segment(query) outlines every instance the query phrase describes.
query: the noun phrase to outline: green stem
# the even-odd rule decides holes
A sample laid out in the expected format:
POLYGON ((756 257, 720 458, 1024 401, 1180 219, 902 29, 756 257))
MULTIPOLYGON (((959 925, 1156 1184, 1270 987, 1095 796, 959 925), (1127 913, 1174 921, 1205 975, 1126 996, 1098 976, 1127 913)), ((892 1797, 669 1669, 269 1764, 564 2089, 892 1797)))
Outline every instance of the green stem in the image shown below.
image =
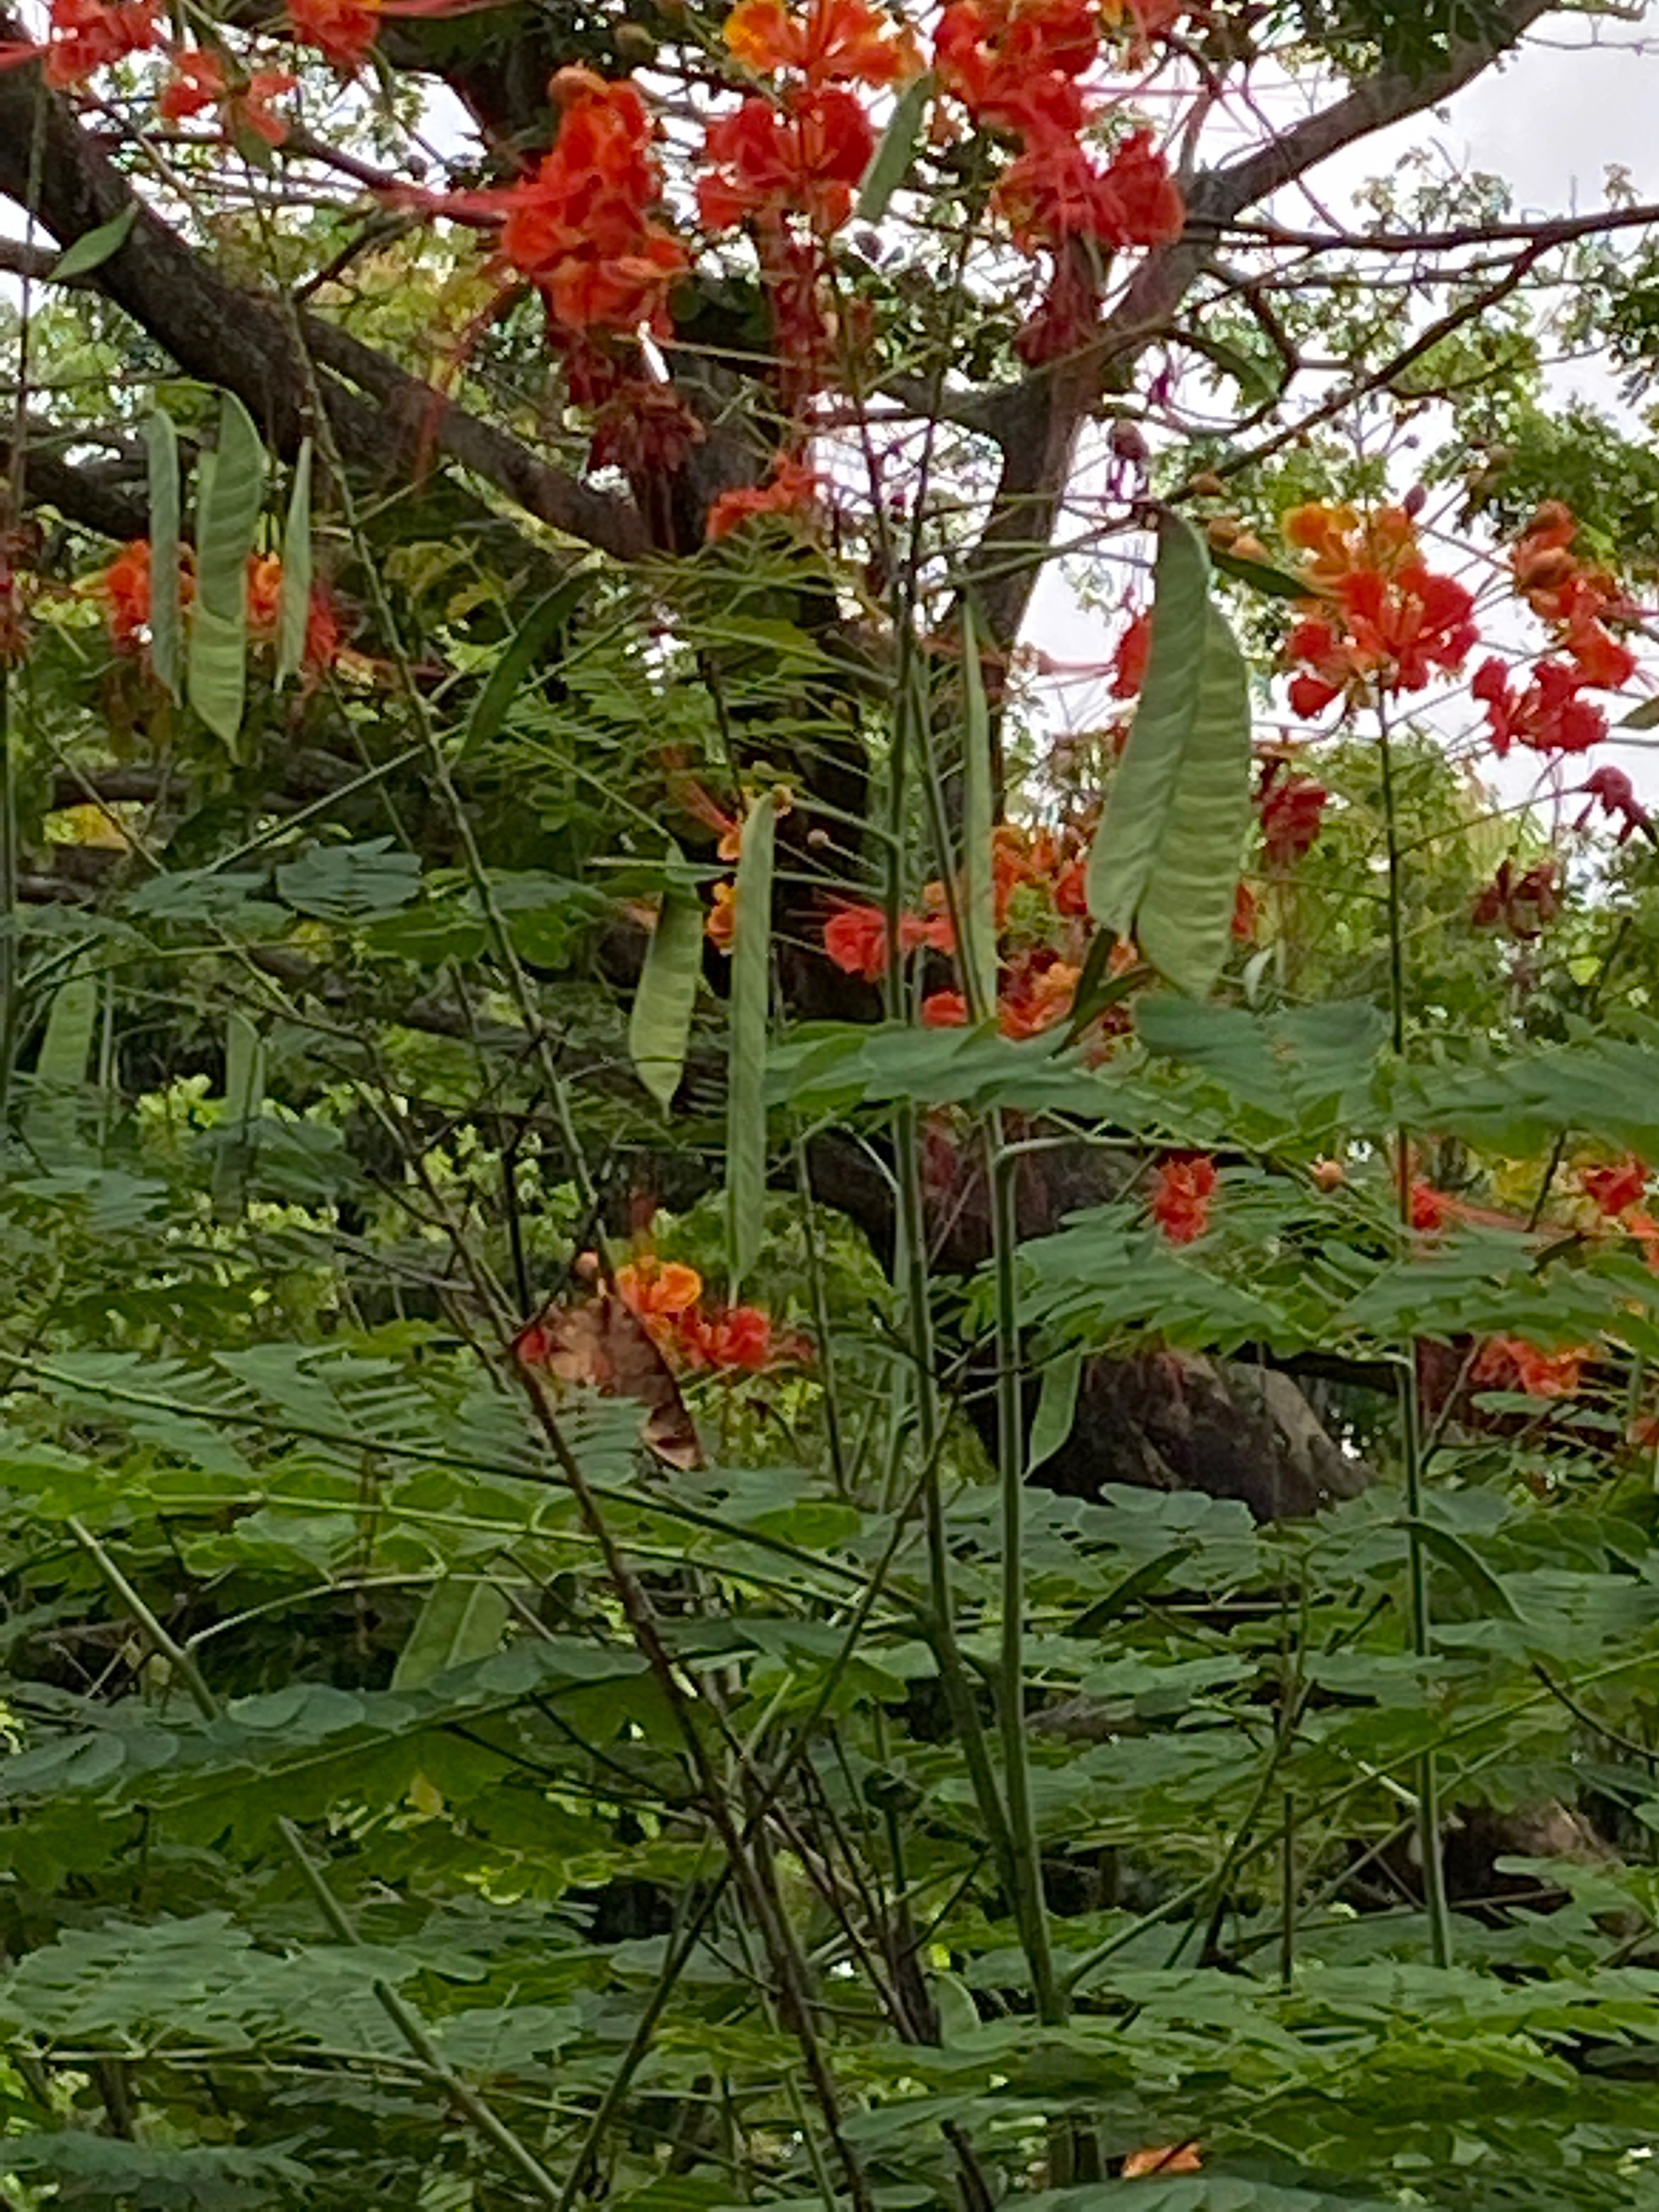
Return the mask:
MULTIPOLYGON (((449 2099, 531 2183, 539 2201, 556 2208, 562 2199, 559 2186, 526 2144, 446 2062, 422 2022, 389 1985, 378 1978, 373 1984, 375 1998, 412 2053, 431 2074, 449 2099)), ((192 1655, 167 1632, 100 1542, 78 1518, 70 1516, 66 1525, 115 1596, 129 1610, 154 1650, 176 1669, 203 1718, 210 1723, 223 1720, 226 1710, 208 1684, 192 1655)), ((284 1816, 276 1824, 283 1842, 330 1928, 342 1942, 356 1947, 362 1942, 344 1910, 311 1859, 297 1828, 284 1816)))
MULTIPOLYGON (((1434 1653, 1429 1554, 1421 1535, 1425 1489, 1420 1401, 1415 1343, 1408 1339, 1398 1373, 1397 1391, 1407 1519, 1407 1557, 1412 1649, 1425 1673, 1434 1653)), ((1388 867, 1388 899, 1392 1044, 1396 1060, 1405 1055, 1407 1033, 1402 867, 1392 745, 1385 712, 1380 701, 1377 712, 1388 867)), ((1451 1920, 1445 1888, 1437 1766, 1433 1750, 1425 1750, 1417 1764, 1419 1837, 1431 1958, 1437 1966, 1449 1966, 1453 1954, 1451 1920)), ((1412 1233, 1410 1132, 1401 1124, 1395 1132, 1397 1192, 1402 1241, 1412 1233)))
POLYGON ((999 1682, 1004 1781, 1018 1885, 1016 1898, 1039 2016, 1045 2024, 1062 2025, 1067 2014, 1066 1992, 1055 1974, 1049 1936, 1040 1844, 1032 1799, 1024 1706, 1023 1527, 1025 1458, 1016 1271, 1018 1244, 1015 1163, 1002 1154, 1002 1115, 994 1111, 987 1133, 988 1168, 994 1196, 992 1223, 996 1305, 995 1348, 998 1474, 1001 1506, 1001 1628, 999 1682))

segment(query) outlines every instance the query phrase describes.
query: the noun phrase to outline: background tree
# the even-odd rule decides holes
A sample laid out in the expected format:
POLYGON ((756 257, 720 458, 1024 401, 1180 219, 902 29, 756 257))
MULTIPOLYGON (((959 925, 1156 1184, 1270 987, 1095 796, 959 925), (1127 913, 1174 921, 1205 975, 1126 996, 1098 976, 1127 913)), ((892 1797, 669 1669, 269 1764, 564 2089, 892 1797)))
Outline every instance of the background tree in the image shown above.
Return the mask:
POLYGON ((1552 418, 1543 364, 1560 336, 1640 372, 1650 209, 1519 223, 1489 180, 1378 187, 1353 232, 1288 196, 1325 161, 1492 68, 1548 9, 961 0, 936 20, 842 0, 580 15, 331 0, 166 21, 146 0, 61 0, 9 32, 0 81, 0 187, 14 204, 0 951, 9 1704, 4 1915, 10 2185, 25 2203, 830 2204, 1468 2205, 1647 2203, 1651 1990, 1653 1260, 1652 823, 1601 743, 1641 687, 1651 461, 1607 420, 1552 418), (1056 746, 1022 631, 1053 562, 1121 617, 1103 729, 1056 746), (1534 757, 1557 831, 1488 786, 1534 757))

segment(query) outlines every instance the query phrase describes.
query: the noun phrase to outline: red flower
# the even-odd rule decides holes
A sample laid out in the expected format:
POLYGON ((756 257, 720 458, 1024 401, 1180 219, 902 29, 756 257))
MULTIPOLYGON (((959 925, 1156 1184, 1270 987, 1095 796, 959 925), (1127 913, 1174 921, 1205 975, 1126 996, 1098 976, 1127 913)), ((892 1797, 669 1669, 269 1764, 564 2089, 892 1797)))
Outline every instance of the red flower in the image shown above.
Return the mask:
POLYGON ((1279 779, 1282 758, 1267 761, 1257 799, 1265 860, 1270 867, 1285 869, 1304 856, 1318 837, 1329 793, 1313 778, 1291 773, 1279 779))
POLYGON ((352 74, 361 66, 375 44, 380 23, 380 0, 288 0, 288 16, 292 34, 297 42, 315 46, 339 70, 352 74))
POLYGON ((608 82, 586 69, 566 69, 556 75, 550 89, 562 111, 558 137, 533 175, 499 192, 471 195, 461 204, 468 213, 502 216, 501 249, 508 262, 539 289, 556 330, 566 342, 596 332, 632 339, 642 324, 665 337, 672 329, 666 305, 669 290, 690 264, 685 251, 653 216, 661 196, 661 178, 651 151, 654 128, 638 91, 629 82, 608 82))
POLYGON ((287 122, 270 110, 269 101, 294 88, 297 81, 289 71, 257 70, 239 90, 228 88, 221 57, 208 50, 184 49, 173 55, 173 75, 161 88, 157 102, 159 113, 171 119, 186 119, 213 106, 222 109, 230 131, 246 130, 274 146, 282 144, 287 135, 287 122))
POLYGON ((1502 926, 1519 941, 1535 939, 1561 909, 1554 862, 1540 861, 1517 875, 1510 860, 1501 862, 1492 880, 1481 890, 1474 904, 1470 917, 1476 927, 1502 926))
POLYGON ((1255 892, 1248 884, 1241 880, 1236 888, 1234 907, 1231 924, 1231 934, 1237 942, 1248 943, 1254 939, 1258 919, 1258 902, 1255 892))
POLYGON ((1069 1012, 1081 969, 1062 960, 1048 948, 1038 947, 1012 973, 1000 995, 998 1006, 999 1026, 1003 1034, 1018 1038, 1033 1037, 1056 1025, 1069 1012))
POLYGON ((915 74, 919 64, 912 34, 863 0, 809 0, 799 13, 792 13, 782 0, 740 0, 726 21, 724 34, 728 49, 744 65, 762 75, 793 70, 814 85, 847 79, 879 87, 890 85, 915 74))
POLYGON ((1595 807, 1599 805, 1608 818, 1620 823, 1618 842, 1622 846, 1638 829, 1652 837, 1655 830, 1654 817, 1637 799, 1628 774, 1613 767, 1606 766, 1594 769, 1581 789, 1591 802, 1581 814, 1575 827, 1581 831, 1588 825, 1595 807))
POLYGON ((150 545, 146 538, 127 544, 97 578, 97 587, 105 602, 112 641, 118 648, 135 649, 149 623, 151 606, 150 545))
POLYGON ((1076 81, 1087 72, 1098 55, 1101 30, 1091 0, 956 0, 944 9, 935 36, 935 66, 942 88, 962 100, 976 123, 1012 131, 1022 137, 1074 136, 1085 119, 1085 105, 1076 81))
POLYGON ((775 226, 787 215, 803 215, 820 235, 832 232, 846 222, 876 145, 872 126, 855 96, 839 85, 791 87, 778 101, 752 95, 733 113, 709 125, 703 150, 710 171, 698 180, 700 219, 711 232, 731 228, 751 219, 775 226))
POLYGON ((1502 1334, 1488 1340, 1482 1346, 1470 1375, 1475 1386, 1516 1392, 1533 1398, 1552 1398, 1572 1394, 1579 1386, 1583 1362, 1590 1354, 1581 1348, 1551 1354, 1522 1339, 1502 1334))
POLYGON ((967 1004, 962 994, 954 990, 942 990, 929 994, 921 1002, 920 1015, 922 1024, 931 1028, 950 1028, 965 1026, 969 1017, 967 1004))
POLYGON ((1409 1197, 1409 1212, 1412 1228, 1420 1232, 1430 1233, 1439 1231, 1455 1217, 1460 1210, 1457 1201, 1449 1194, 1438 1190, 1425 1182, 1419 1180, 1412 1182, 1409 1197))
POLYGON ((161 42, 155 0, 52 0, 45 71, 48 83, 59 89, 81 89, 94 72, 132 53, 149 50, 161 42))
POLYGON ((886 917, 881 909, 872 905, 848 904, 839 910, 824 924, 823 940, 826 954, 839 969, 870 982, 878 981, 887 970, 889 957, 886 917))
POLYGON ((1286 644, 1286 659, 1302 669, 1291 684, 1291 705, 1298 714, 1316 715, 1338 697, 1358 690, 1421 690, 1437 670, 1455 673, 1477 640, 1472 594, 1455 580, 1428 571, 1417 550, 1414 526, 1404 508, 1384 507, 1364 519, 1348 507, 1315 505, 1291 510, 1280 525, 1286 539, 1311 554, 1305 572, 1323 600, 1336 602, 1335 611, 1311 613, 1294 628, 1286 644))
POLYGON ((1638 1203, 1644 1193, 1649 1172, 1643 1160, 1628 1153, 1613 1164, 1585 1169, 1580 1176, 1581 1187, 1600 1212, 1614 1218, 1638 1203))
POLYGON ((1149 1210, 1165 1239, 1182 1246, 1196 1240, 1206 1228, 1211 1201, 1218 1180, 1214 1161, 1205 1155, 1173 1155, 1158 1165, 1149 1210))
POLYGON ((1113 656, 1110 696, 1122 701, 1137 696, 1144 682, 1150 651, 1152 620, 1148 611, 1135 613, 1117 644, 1113 656))
POLYGON ((1104 169, 1073 137, 1044 133, 1013 162, 997 187, 995 204, 1011 222, 1016 243, 1026 250, 1079 237, 1091 239, 1110 248, 1167 243, 1181 236, 1185 209, 1162 154, 1155 149, 1149 130, 1135 131, 1115 149, 1104 169))
MULTIPOLYGON (((269 641, 275 637, 280 618, 283 564, 276 556, 251 557, 247 574, 247 608, 250 629, 256 639, 269 641)), ((306 636, 302 652, 302 667, 313 677, 332 664, 340 647, 339 626, 325 593, 314 586, 310 596, 306 636)))
POLYGON ((777 516, 799 522, 810 518, 815 507, 819 479, 814 472, 786 456, 775 462, 770 483, 763 487, 746 487, 723 492, 708 509, 705 527, 706 539, 712 543, 726 537, 749 521, 766 516, 777 516))
POLYGON ((1494 752, 1503 758, 1516 742, 1537 750, 1570 753, 1585 750, 1606 737, 1608 723, 1601 709, 1578 696, 1585 680, 1577 667, 1567 662, 1547 659, 1538 664, 1526 691, 1518 693, 1510 684, 1503 662, 1494 658, 1484 662, 1472 680, 1472 692, 1485 703, 1494 752))

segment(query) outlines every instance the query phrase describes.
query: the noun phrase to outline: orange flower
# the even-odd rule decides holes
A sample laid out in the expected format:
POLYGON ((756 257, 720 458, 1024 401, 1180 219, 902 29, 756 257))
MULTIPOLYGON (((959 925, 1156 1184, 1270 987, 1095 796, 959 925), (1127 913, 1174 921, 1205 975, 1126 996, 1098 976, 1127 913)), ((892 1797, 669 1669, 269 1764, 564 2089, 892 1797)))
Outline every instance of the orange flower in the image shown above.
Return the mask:
POLYGON ((1425 1181, 1418 1180, 1412 1182, 1409 1196, 1409 1212, 1412 1228, 1420 1232, 1432 1233, 1443 1228, 1460 1213, 1459 1203, 1449 1194, 1438 1190, 1425 1181))
POLYGON ((713 902, 705 923, 705 933, 711 943, 723 954, 730 955, 734 935, 736 915, 736 886, 733 881, 724 880, 715 883, 713 890, 713 902))
MULTIPOLYGON (((254 556, 249 559, 247 576, 247 609, 250 630, 257 641, 269 641, 275 637, 280 621, 283 586, 283 562, 278 556, 254 556)), ((315 676, 331 665, 340 651, 340 627, 325 592, 313 586, 310 597, 301 664, 307 675, 315 676)))
POLYGON ((809 520, 814 510, 820 480, 813 471, 786 456, 774 463, 770 483, 762 487, 746 487, 725 491, 714 501, 708 513, 704 532, 708 542, 717 542, 753 520, 773 515, 800 522, 809 520))
POLYGON ((931 1028, 949 1028, 966 1025, 969 1017, 967 1003, 962 994, 954 990, 942 990, 932 994, 922 1000, 920 1009, 920 1018, 923 1025, 931 1028))
POLYGON ((1517 1337, 1501 1335, 1490 1338, 1482 1346, 1470 1375, 1475 1387, 1515 1391, 1533 1398, 1551 1398, 1572 1395, 1580 1384, 1583 1364, 1592 1354, 1583 1347, 1551 1353, 1517 1337))
POLYGON ((1385 506, 1364 515, 1350 506, 1314 504, 1291 510, 1281 520, 1282 535, 1309 555, 1303 571, 1324 605, 1294 627, 1285 647, 1287 661, 1302 668, 1291 683, 1291 704, 1297 714, 1314 716, 1342 695, 1368 689, 1414 690, 1424 689, 1436 669, 1455 673, 1476 641, 1473 595, 1454 580, 1431 573, 1422 561, 1412 519, 1404 507, 1385 506))
POLYGON ((889 955, 886 916, 879 908, 866 904, 847 904, 829 918, 823 927, 823 947, 830 960, 845 973, 858 975, 869 983, 879 981, 887 970, 889 955))
POLYGON ((647 1255, 616 1270, 616 1289, 628 1309, 641 1320, 682 1316, 696 1305, 702 1294, 702 1279, 696 1269, 680 1263, 661 1261, 654 1255, 647 1255))
POLYGON ((1167 1242, 1182 1246, 1196 1240, 1206 1229, 1211 1202, 1218 1181, 1213 1160, 1203 1154, 1174 1155, 1164 1160, 1157 1170, 1150 1206, 1151 1214, 1167 1242))
POLYGON ((161 42, 155 0, 52 0, 45 71, 48 83, 59 89, 82 89, 94 72, 132 53, 149 50, 161 42))
POLYGON ((915 75, 921 64, 908 27, 897 27, 866 0, 810 0, 799 11, 792 13, 782 0, 739 0, 724 25, 726 43, 736 59, 760 75, 793 70, 813 85, 849 79, 880 88, 915 75))
POLYGON ((359 69, 377 41, 381 0, 287 0, 290 32, 297 42, 315 46, 337 70, 350 74, 359 69))
POLYGON ((1069 1011, 1080 970, 1040 947, 1002 992, 999 1006, 999 1025, 1003 1034, 1020 1039, 1036 1036, 1057 1024, 1069 1011))
POLYGON ((1586 1168, 1580 1176, 1581 1188, 1602 1214, 1617 1218, 1636 1205, 1644 1194, 1649 1172, 1644 1161, 1632 1154, 1626 1154, 1613 1164, 1586 1168))
POLYGON ((732 228, 752 219, 775 228, 788 215, 800 215, 823 236, 846 222, 875 147, 874 130, 856 97, 842 85, 793 85, 776 100, 753 95, 734 112, 709 125, 703 150, 710 171, 698 180, 700 219, 710 232, 732 228))
POLYGON ((268 102, 295 88, 297 81, 289 72, 274 70, 256 71, 239 90, 228 88, 222 58, 209 50, 185 49, 173 57, 173 74, 161 88, 157 103, 159 113, 171 119, 185 119, 213 106, 220 108, 231 131, 247 131, 274 147, 286 139, 288 126, 283 118, 271 111, 268 102))
POLYGON ((112 643, 122 649, 135 649, 149 623, 151 601, 150 545, 146 538, 127 544, 96 579, 98 590, 105 601, 112 643))

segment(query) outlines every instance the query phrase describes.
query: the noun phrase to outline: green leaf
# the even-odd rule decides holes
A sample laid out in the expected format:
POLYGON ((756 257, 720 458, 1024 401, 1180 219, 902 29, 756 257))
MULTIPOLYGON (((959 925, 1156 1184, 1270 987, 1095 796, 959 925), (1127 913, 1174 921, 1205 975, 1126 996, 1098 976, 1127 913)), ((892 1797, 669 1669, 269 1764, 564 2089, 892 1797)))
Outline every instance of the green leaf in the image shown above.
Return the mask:
POLYGON ((933 90, 933 79, 925 73, 914 79, 899 94, 891 117, 866 169, 861 185, 856 212, 860 222, 878 223, 885 214, 893 196, 908 174, 921 133, 933 90))
POLYGON ((313 444, 308 437, 302 443, 295 463, 283 543, 281 581, 276 639, 276 682, 278 687, 299 673, 303 663, 310 614, 313 574, 311 508, 313 444))
POLYGON ((28 1142, 45 1160, 58 1161, 76 1150, 76 1110, 86 1083, 100 1002, 100 980, 90 974, 71 977, 57 989, 49 1010, 34 1071, 33 1092, 24 1126, 28 1142))
POLYGON ((1211 548, 1210 559, 1214 568, 1267 596, 1300 603, 1319 597, 1316 588, 1307 580, 1271 565, 1220 549, 1211 548))
POLYGON ((236 757, 246 698, 247 564, 254 550, 264 490, 265 455, 258 434, 241 403, 228 392, 222 396, 218 443, 210 462, 204 455, 198 480, 197 544, 197 592, 191 626, 187 685, 190 703, 236 757))
POLYGON ((264 1089, 264 1050, 263 1040, 254 1023, 240 1010, 232 1010, 228 1018, 226 1040, 225 1121, 214 1163, 212 1192, 216 1211, 222 1219, 240 1213, 256 1147, 264 1089))
POLYGON ((437 1584, 428 1594, 397 1661, 390 1685, 394 1692, 418 1688, 447 1671, 487 1657, 498 1649, 511 1612, 507 1597, 494 1583, 454 1576, 437 1584))
POLYGON ((644 1087, 665 1111, 672 1104, 684 1070, 702 959, 704 919, 701 902, 684 884, 671 877, 663 895, 647 951, 630 1013, 629 1033, 629 1055, 644 1087))
POLYGON ((1082 1369, 1081 1349, 1069 1348, 1048 1361, 1043 1368, 1039 1401, 1028 1443, 1027 1474, 1046 1462, 1068 1440, 1073 1423, 1082 1369))
POLYGON ((130 201, 115 216, 80 237, 69 246, 47 273, 48 282, 65 283, 93 272, 108 260, 125 244, 134 226, 138 211, 137 203, 130 201))
POLYGON ((1615 727, 1641 731, 1659 727, 1659 695, 1644 702, 1620 720, 1615 727))
POLYGON ((183 655, 179 585, 180 490, 177 432, 169 415, 157 407, 146 420, 145 432, 148 461, 150 572, 149 652, 155 676, 176 702, 180 698, 183 655))
POLYGON ((744 823, 735 882, 729 1027, 727 1143, 727 1212, 729 1250, 734 1287, 758 1257, 763 1221, 767 1139, 765 1093, 769 1000, 772 891, 776 802, 769 793, 756 802, 744 823))
POLYGON ((1202 541, 1188 524, 1168 515, 1161 521, 1147 679, 1121 761, 1114 776, 1088 868, 1088 904, 1098 924, 1116 936, 1133 934, 1145 957, 1176 988, 1201 997, 1212 988, 1227 957, 1243 845, 1249 822, 1250 730, 1247 672, 1237 643, 1209 597, 1209 565, 1202 541))
POLYGON ((981 1017, 994 1010, 996 1003, 997 952, 992 844, 994 803, 990 719, 983 684, 978 629, 970 606, 963 605, 961 637, 964 692, 963 805, 964 967, 972 981, 975 1004, 981 1017))
POLYGON ((297 910, 322 920, 345 922, 365 921, 395 913, 418 896, 421 884, 420 863, 416 855, 392 848, 390 839, 383 837, 349 845, 318 847, 276 871, 276 884, 280 896, 297 910))
POLYGON ((533 606, 500 656, 473 705, 455 752, 458 760, 496 737, 526 676, 541 662, 546 649, 593 587, 595 572, 583 568, 565 578, 533 606))
POLYGON ((1489 1608, 1508 1620, 1517 1621, 1522 1617, 1513 1600, 1501 1580, 1473 1549, 1464 1538, 1449 1529, 1426 1521, 1405 1519, 1401 1525, 1413 1531, 1420 1542, 1454 1570, 1489 1608))

